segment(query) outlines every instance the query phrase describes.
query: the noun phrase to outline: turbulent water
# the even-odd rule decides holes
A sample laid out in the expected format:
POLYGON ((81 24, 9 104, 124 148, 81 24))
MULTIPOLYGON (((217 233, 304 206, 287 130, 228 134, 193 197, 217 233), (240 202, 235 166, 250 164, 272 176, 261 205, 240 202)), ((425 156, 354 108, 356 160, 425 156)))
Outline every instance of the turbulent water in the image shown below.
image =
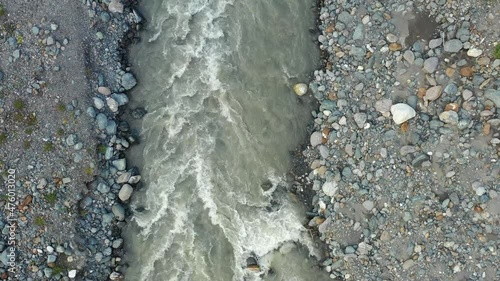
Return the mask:
POLYGON ((309 234, 304 228, 304 212, 282 188, 290 162, 289 152, 303 139, 311 110, 290 89, 297 81, 307 81, 307 76, 316 67, 319 56, 309 31, 314 25, 313 0, 143 0, 143 10, 149 21, 141 43, 131 51, 131 60, 140 83, 133 93, 133 104, 146 106, 148 113, 140 124, 143 147, 136 148, 131 158, 141 168, 145 184, 134 195, 132 205, 133 217, 125 232, 128 248, 128 264, 127 281, 195 280, 327 280, 307 257, 315 252, 309 234), (256 273, 247 269, 247 257, 257 257, 262 271, 256 273))

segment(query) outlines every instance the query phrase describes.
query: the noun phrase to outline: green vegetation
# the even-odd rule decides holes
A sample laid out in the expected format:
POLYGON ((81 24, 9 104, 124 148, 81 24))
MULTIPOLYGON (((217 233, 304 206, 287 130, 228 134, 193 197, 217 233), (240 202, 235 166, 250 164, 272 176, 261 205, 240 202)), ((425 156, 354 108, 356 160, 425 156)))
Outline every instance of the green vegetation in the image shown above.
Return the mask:
POLYGON ((48 141, 50 142, 46 142, 44 145, 44 151, 49 152, 53 151, 54 150, 54 146, 52 142, 48 141))
POLYGON ((20 45, 23 43, 23 39, 22 35, 18 35, 16 36, 17 42, 17 44, 20 45))
POLYGON ((56 106, 57 111, 61 112, 65 112, 66 110, 66 106, 61 102, 59 102, 56 106))
POLYGON ((493 57, 496 59, 500 59, 500 42, 498 42, 493 51, 493 57))
POLYGON ((35 114, 33 113, 27 116, 26 124, 29 126, 35 126, 37 123, 37 118, 35 114))
POLYGON ((24 149, 28 149, 31 148, 31 141, 27 140, 26 139, 23 143, 23 147, 24 149))
POLYGON ((26 127, 25 132, 27 135, 31 135, 33 133, 33 129, 31 128, 27 128, 26 127))
POLYGON ((62 137, 64 134, 64 130, 61 128, 59 128, 56 133, 58 137, 62 137))
POLYGON ((57 194, 54 192, 51 193, 46 195, 45 194, 44 198, 47 202, 53 205, 57 200, 57 194))
POLYGON ((41 216, 36 216, 34 219, 34 224, 40 227, 44 226, 46 223, 45 219, 41 216))
POLYGON ((6 11, 3 5, 0 4, 0 17, 4 16, 5 15, 6 11))
POLYGON ((66 269, 63 266, 59 265, 55 265, 52 267, 53 271, 52 274, 55 275, 60 274, 66 269))
POLYGON ((99 144, 97 147, 97 151, 102 154, 105 154, 107 149, 107 146, 102 144, 99 144))
POLYGON ((7 135, 3 133, 1 133, 0 136, 0 145, 4 144, 5 143, 7 139, 7 135))
POLYGON ((22 99, 16 99, 13 104, 14 108, 19 111, 23 109, 24 107, 24 103, 22 99))
POLYGON ((84 171, 86 175, 91 176, 93 173, 93 168, 91 167, 86 167, 84 171))

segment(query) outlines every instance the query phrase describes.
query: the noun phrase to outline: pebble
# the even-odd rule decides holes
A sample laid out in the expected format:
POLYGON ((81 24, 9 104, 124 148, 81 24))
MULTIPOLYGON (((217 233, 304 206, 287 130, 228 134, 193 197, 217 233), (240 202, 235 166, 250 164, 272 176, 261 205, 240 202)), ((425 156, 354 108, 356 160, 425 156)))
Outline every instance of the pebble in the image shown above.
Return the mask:
POLYGON ((308 88, 307 84, 302 83, 298 83, 293 86, 293 89, 296 95, 301 96, 307 93, 308 89, 308 88))
POLYGON ((124 9, 124 5, 122 4, 120 0, 112 0, 108 5, 108 10, 113 13, 123 13, 124 9))
POLYGON ((119 205, 121 204, 116 203, 118 204, 114 204, 112 208, 112 212, 117 219, 117 220, 122 221, 125 219, 125 211, 123 207, 123 206, 119 205))
POLYGON ((459 119, 458 114, 457 112, 451 110, 449 111, 445 111, 439 114, 439 119, 445 123, 450 124, 457 124, 459 119))
POLYGON ((436 57, 430 57, 424 61, 424 64, 423 69, 428 73, 434 73, 436 70, 438 65, 439 59, 436 57))
POLYGON ((121 201, 126 201, 131 197, 133 190, 132 186, 128 184, 124 184, 121 188, 118 195, 121 201))
POLYGON ((393 43, 397 42, 399 38, 397 38, 399 37, 391 33, 390 33, 386 35, 386 38, 389 43, 393 43))
POLYGON ((444 44, 444 50, 445 52, 456 53, 460 51, 463 47, 463 43, 460 40, 456 39, 451 39, 453 40, 446 41, 444 44))
POLYGON ((119 159, 117 160, 113 160, 112 162, 113 166, 117 168, 120 171, 122 171, 126 169, 126 159, 119 159))
POLYGON ((70 279, 74 279, 76 277, 77 271, 78 270, 71 270, 68 272, 68 276, 70 279))
POLYGON ((364 128, 365 124, 365 123, 367 120, 367 114, 365 113, 356 113, 355 115, 354 113, 354 118, 355 122, 360 129, 364 128))
POLYGON ((433 101, 437 99, 441 96, 442 90, 442 86, 435 86, 426 90, 426 92, 424 98, 425 101, 433 101))
POLYGON ((117 112, 118 110, 118 102, 112 98, 107 98, 106 102, 111 112, 117 112))
POLYGON ((103 100, 97 97, 94 97, 93 99, 94 107, 99 110, 103 108, 104 106, 105 105, 103 100))
POLYGON ((54 38, 52 36, 48 36, 50 37, 47 37, 46 41, 46 45, 49 46, 53 45, 55 42, 54 38))
POLYGON ((471 57, 474 57, 475 58, 480 56, 483 52, 482 50, 474 48, 467 50, 467 55, 471 57))
POLYGON ((366 210, 370 211, 374 208, 374 204, 373 201, 367 200, 365 201, 364 201, 362 205, 363 205, 363 206, 366 210))
POLYGON ((122 75, 121 80, 121 84, 125 90, 129 90, 133 88, 137 83, 137 82, 133 74, 130 73, 126 73, 122 75))
POLYGON ((314 132, 310 137, 310 143, 312 147, 316 147, 317 145, 322 144, 323 137, 321 132, 314 132))
POLYGON ((322 187, 322 190, 327 196, 332 197, 335 195, 338 188, 338 187, 337 183, 332 181, 327 181, 329 182, 325 182, 322 187))
POLYGON ((414 117, 415 117, 416 113, 414 109, 410 106, 406 104, 402 103, 397 103, 399 104, 392 105, 390 110, 393 117, 394 122, 399 125, 414 117))
POLYGON ((442 38, 439 38, 435 39, 431 39, 429 42, 429 48, 432 49, 439 47, 442 43, 442 38))

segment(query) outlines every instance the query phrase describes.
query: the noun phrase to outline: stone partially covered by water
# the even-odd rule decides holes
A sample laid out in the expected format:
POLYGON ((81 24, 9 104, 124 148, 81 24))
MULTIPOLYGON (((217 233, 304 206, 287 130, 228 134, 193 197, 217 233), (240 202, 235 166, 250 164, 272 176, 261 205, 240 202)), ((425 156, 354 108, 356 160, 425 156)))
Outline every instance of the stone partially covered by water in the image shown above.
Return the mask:
POLYGON ((307 84, 301 83, 297 83, 299 84, 295 84, 293 88, 295 93, 299 96, 301 96, 307 93, 308 89, 308 88, 307 84))

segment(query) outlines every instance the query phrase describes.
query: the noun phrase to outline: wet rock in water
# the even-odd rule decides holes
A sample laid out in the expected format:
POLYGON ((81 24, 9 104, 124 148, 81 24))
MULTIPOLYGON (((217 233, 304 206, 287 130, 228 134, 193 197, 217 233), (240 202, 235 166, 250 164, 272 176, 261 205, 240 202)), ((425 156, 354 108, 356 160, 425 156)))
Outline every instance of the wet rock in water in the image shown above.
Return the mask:
POLYGON ((307 84, 301 83, 297 83, 299 84, 295 84, 293 87, 294 92, 299 96, 301 96, 307 93, 308 89, 308 88, 307 84))
POLYGON ((131 114, 132 118, 137 119, 141 119, 145 114, 146 116, 147 112, 143 107, 139 107, 131 111, 131 114))
POLYGON ((113 166, 117 168, 118 170, 122 171, 126 169, 126 159, 120 159, 112 161, 113 166))
POLYGON ((446 41, 444 44, 444 51, 446 52, 455 53, 459 52, 462 48, 463 47, 463 43, 458 39, 451 39, 453 40, 446 41))
POLYGON ((121 84, 125 90, 129 90, 133 88, 137 83, 136 79, 135 78, 132 73, 125 73, 121 78, 121 84))
POLYGON ((392 105, 390 110, 393 117, 394 122, 399 125, 414 117, 415 117, 416 113, 414 109, 410 106, 406 104, 402 103, 397 103, 399 104, 392 105))
POLYGON ((315 147, 320 144, 321 144, 323 139, 322 134, 321 132, 314 132, 310 137, 310 142, 311 146, 315 147))

